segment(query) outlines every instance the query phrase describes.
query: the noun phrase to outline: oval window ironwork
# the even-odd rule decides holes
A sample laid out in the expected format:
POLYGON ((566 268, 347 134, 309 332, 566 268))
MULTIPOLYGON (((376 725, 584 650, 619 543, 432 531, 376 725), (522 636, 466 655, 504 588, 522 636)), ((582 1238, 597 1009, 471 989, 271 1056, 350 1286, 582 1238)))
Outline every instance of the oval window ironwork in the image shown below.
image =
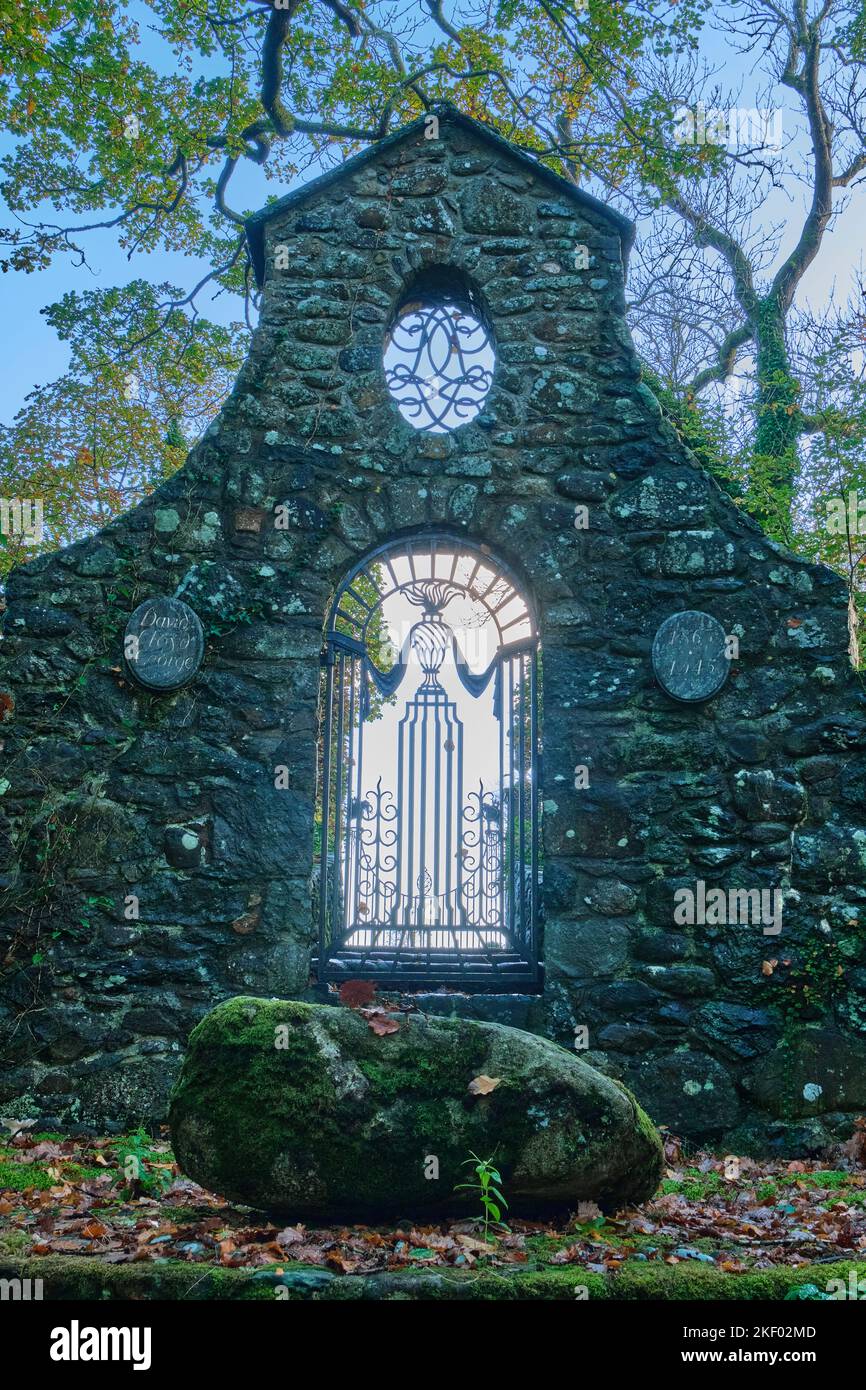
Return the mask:
POLYGON ((388 985, 446 983, 496 991, 536 986, 539 861, 539 650, 534 614, 509 571, 486 551, 445 535, 427 535, 381 548, 346 578, 333 604, 323 656, 326 672, 319 811, 321 817, 319 977, 324 980, 371 978, 388 985))
POLYGON ((480 412, 492 385, 495 357, 490 330, 481 317, 468 308, 449 300, 444 302, 419 302, 404 304, 387 335, 383 359, 386 383, 401 415, 415 428, 434 433, 446 433, 474 419, 480 412))

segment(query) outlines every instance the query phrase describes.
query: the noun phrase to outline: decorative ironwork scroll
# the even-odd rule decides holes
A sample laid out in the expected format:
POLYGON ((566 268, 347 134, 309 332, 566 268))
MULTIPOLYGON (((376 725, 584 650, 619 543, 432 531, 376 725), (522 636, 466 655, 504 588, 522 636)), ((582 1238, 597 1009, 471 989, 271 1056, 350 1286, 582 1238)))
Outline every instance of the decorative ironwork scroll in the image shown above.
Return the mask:
POLYGON ((483 552, 443 537, 429 536, 382 549, 344 582, 333 608, 324 655, 327 680, 322 770, 319 976, 323 978, 369 977, 392 983, 456 982, 499 989, 530 988, 535 983, 539 861, 538 822, 538 656, 535 629, 527 604, 506 572, 483 552), (460 643, 480 627, 496 649, 480 669, 466 657, 460 643), (487 771, 467 785, 467 715, 471 724, 471 757, 487 771), (408 630, 399 647, 392 643, 392 629, 401 614, 408 630))
POLYGON ((494 357, 490 333, 486 326, 471 313, 451 303, 433 304, 418 303, 404 306, 389 333, 384 354, 385 379, 390 392, 404 418, 416 428, 430 432, 443 433, 471 420, 479 413, 492 385, 494 357))

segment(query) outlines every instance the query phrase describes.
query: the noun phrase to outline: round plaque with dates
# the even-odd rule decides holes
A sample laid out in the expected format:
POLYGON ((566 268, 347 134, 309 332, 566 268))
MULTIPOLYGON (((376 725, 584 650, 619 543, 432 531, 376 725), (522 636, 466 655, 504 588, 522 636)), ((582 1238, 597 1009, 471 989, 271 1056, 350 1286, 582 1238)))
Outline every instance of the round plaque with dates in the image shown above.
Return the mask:
POLYGON ((711 615, 694 610, 674 614, 661 624, 654 638, 652 649, 653 670, 659 683, 668 695, 681 702, 693 703, 707 700, 720 691, 729 675, 730 662, 726 649, 726 634, 721 624, 711 615))
POLYGON ((141 685, 150 691, 165 692, 181 688, 194 677, 201 663, 204 652, 204 632, 197 614, 181 600, 165 597, 146 599, 131 614, 124 633, 124 659, 128 672, 141 685))

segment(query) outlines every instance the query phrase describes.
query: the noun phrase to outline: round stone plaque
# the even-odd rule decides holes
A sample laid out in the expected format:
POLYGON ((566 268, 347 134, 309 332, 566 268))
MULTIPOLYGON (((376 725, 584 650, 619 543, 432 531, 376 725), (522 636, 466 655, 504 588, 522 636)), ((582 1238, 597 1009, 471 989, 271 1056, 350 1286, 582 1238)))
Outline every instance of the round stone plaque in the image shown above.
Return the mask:
POLYGON ((204 632, 198 616, 187 604, 175 598, 160 597, 145 600, 133 611, 126 626, 124 638, 124 659, 129 672, 140 685, 154 691, 170 691, 187 684, 199 668, 204 652, 204 632))
POLYGON ((674 614, 661 624, 654 638, 652 649, 653 670, 660 685, 673 698, 682 702, 698 702, 707 700, 720 691, 729 674, 730 662, 726 652, 726 634, 721 624, 711 615, 694 610, 674 614))

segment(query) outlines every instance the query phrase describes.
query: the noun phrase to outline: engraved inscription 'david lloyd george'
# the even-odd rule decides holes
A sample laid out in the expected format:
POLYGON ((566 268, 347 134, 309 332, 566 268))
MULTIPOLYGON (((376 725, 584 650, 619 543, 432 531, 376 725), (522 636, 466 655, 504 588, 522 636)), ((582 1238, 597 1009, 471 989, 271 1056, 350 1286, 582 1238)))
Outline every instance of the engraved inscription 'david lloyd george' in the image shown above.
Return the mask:
POLYGON ((204 653, 204 632, 198 616, 188 605, 178 599, 160 597, 145 600, 131 614, 124 634, 124 659, 129 672, 139 684, 152 691, 171 691, 188 683, 197 671, 204 653))

